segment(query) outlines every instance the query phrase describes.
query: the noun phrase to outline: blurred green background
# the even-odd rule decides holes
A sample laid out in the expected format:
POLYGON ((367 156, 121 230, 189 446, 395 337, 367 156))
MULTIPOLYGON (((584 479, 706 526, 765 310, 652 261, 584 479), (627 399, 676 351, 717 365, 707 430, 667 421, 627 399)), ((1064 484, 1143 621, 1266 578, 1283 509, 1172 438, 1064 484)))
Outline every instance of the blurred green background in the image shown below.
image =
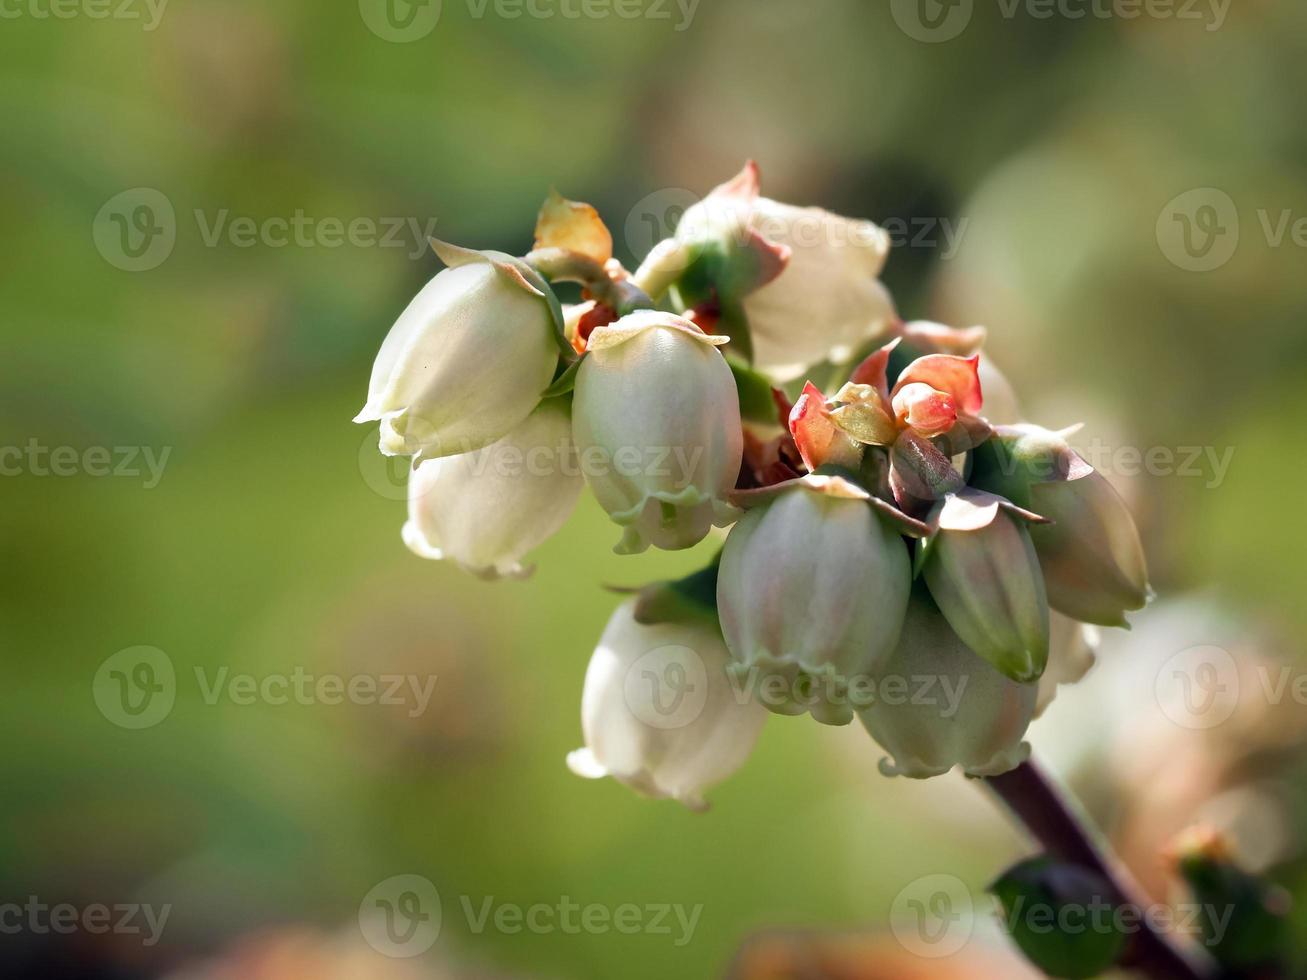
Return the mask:
MULTIPOLYGON (((1139 514, 1161 594, 1209 586, 1241 615, 1292 637, 1307 623, 1299 502, 1307 468, 1299 443, 1307 415, 1307 209, 1307 12, 1300 4, 1255 0, 1130 17, 1108 4, 963 4, 745 0, 606 4, 564 0, 407 4, 173 0, 167 5, 11 0, 0 23, 0 210, 3 226, 0 446, 17 447, 0 482, 0 638, 7 676, 0 769, 0 881, 6 894, 54 901, 171 903, 161 943, 89 937, 53 952, 43 936, 4 936, 14 962, 49 976, 159 976, 228 957, 234 945, 283 929, 349 935, 364 895, 392 874, 425 875, 444 897, 444 926, 429 975, 664 978, 720 975, 757 929, 882 930, 901 889, 922 875, 948 871, 979 890, 1022 845, 960 779, 905 786, 876 775, 877 750, 862 733, 773 718, 747 768, 715 793, 707 817, 570 775, 562 758, 580 743, 578 700, 589 652, 616 601, 600 584, 634 584, 697 567, 705 552, 617 559, 616 532, 588 496, 564 532, 539 551, 533 580, 489 586, 402 548, 403 473, 376 456, 374 428, 353 426, 377 345, 408 299, 439 267, 423 235, 519 253, 529 248, 536 209, 550 187, 599 207, 625 260, 637 261, 691 201, 756 157, 768 196, 883 221, 896 237, 886 276, 905 316, 990 327, 990 351, 1014 380, 1032 417, 1057 426, 1084 420, 1139 514), (660 935, 474 932, 458 908, 461 896, 504 903, 676 903, 704 908, 691 942, 660 935), (209 704, 195 674, 285 674, 436 674, 432 706, 209 704), (140 644, 161 649, 176 672, 176 705, 152 728, 124 729, 98 709, 91 686, 107 657, 140 644), (1120 447, 1171 447, 1171 471, 1134 474, 1120 447), (1178 472, 1187 446, 1210 448, 1229 468, 1178 472), (74 447, 61 477, 28 449, 74 447), (119 475, 99 475, 90 447, 109 448, 119 475)), ((1071 739, 1095 718, 1057 705, 1048 721, 1071 739)), ((1125 807, 1100 786, 1105 821, 1125 807)))

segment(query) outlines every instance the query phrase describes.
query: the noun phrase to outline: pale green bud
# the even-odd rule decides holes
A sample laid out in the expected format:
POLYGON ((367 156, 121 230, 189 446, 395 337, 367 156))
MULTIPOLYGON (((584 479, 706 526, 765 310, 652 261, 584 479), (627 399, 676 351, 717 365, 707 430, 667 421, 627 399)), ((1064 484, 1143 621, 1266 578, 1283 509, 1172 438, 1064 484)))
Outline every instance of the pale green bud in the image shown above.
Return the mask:
POLYGON ((1024 683, 1036 681, 1045 669, 1049 646, 1049 612, 1043 577, 1026 524, 1039 518, 992 494, 969 489, 949 494, 935 507, 929 522, 934 530, 922 547, 918 565, 942 614, 965 643, 1013 680, 1024 683))
POLYGON ((1031 529, 1031 537, 1043 568, 1050 606, 1076 619, 1104 626, 1127 626, 1124 613, 1144 608, 1150 596, 1146 563, 1137 528, 1126 504, 1107 479, 1080 457, 1060 433, 1025 424, 999 428, 989 444, 978 454, 973 483, 1002 494, 1046 518, 1051 522, 1031 529))

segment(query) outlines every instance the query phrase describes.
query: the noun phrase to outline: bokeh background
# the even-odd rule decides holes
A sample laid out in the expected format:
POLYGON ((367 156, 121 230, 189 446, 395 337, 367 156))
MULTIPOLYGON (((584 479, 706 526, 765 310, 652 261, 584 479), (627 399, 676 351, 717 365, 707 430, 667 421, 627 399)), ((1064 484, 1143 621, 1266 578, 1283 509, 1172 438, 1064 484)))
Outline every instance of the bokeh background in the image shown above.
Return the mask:
POLYGON ((705 552, 617 559, 614 530, 588 496, 527 583, 484 584, 402 548, 403 472, 377 457, 374 432, 353 425, 375 349, 407 299, 439 268, 424 235, 519 253, 529 248, 536 209, 550 187, 599 207, 624 258, 636 261, 691 201, 756 157, 768 195, 885 222, 896 240, 886 275, 905 315, 991 328, 990 349, 1041 422, 1088 425, 1079 438, 1137 507, 1161 600, 1034 729, 1033 744, 1076 788, 1159 898, 1173 891, 1156 852, 1197 814, 1234 830, 1257 862, 1294 889, 1303 810, 1297 741, 1307 707, 1246 674, 1218 724, 1185 724, 1154 690, 1172 656, 1206 645, 1298 675, 1307 583, 1300 505, 1307 420, 1307 9, 1284 0, 1133 6, 1128 4, 711 0, 355 2, 12 0, 0 19, 0 213, 4 214, 0 369, 0 641, 5 667, 0 766, 0 900, 169 906, 163 937, 5 929, 0 973, 52 977, 699 977, 1020 977, 985 913, 983 886, 1026 847, 975 787, 950 778, 915 785, 883 779, 865 734, 777 718, 706 817, 571 776, 562 758, 580 742, 578 699, 589 652, 616 600, 600 588, 691 571, 705 552), (474 928, 462 907, 556 905, 566 896, 578 904, 702 906, 692 936, 474 928), (436 675, 430 705, 240 703, 205 688, 235 675, 286 675, 436 675), (407 873, 429 879, 442 897, 443 929, 421 957, 386 959, 364 942, 358 908, 377 885, 407 873), (890 926, 914 887, 935 874, 953 875, 975 898, 974 934, 949 957, 921 957, 890 926), (171 707, 144 728, 92 696, 119 652, 143 646, 173 678, 171 707))

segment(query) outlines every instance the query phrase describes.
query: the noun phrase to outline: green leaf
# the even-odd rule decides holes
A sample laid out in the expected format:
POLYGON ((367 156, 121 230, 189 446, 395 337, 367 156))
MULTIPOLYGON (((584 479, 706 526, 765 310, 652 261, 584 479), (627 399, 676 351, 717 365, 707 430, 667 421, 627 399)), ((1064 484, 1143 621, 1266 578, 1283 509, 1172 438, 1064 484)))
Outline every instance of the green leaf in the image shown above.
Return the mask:
POLYGON ((1109 970, 1125 950, 1127 935, 1121 930, 1110 900, 1112 888, 1100 875, 1088 869, 1042 856, 1017 863, 988 889, 997 896, 1004 910, 1004 925, 1018 947, 1033 964, 1052 977, 1086 980, 1109 970))
POLYGON ((1242 870, 1222 853, 1196 849, 1180 856, 1179 869, 1201 911, 1195 924, 1201 932, 1204 947, 1223 966, 1238 970, 1270 967, 1285 962, 1289 949, 1289 896, 1285 891, 1262 877, 1242 870))

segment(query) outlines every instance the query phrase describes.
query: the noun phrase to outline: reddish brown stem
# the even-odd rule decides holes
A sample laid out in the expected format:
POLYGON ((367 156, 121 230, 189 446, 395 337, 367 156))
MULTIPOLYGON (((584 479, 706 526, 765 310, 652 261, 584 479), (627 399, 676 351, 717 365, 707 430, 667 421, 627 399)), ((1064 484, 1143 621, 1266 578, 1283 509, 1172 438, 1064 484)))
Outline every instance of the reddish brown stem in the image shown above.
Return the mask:
MULTIPOLYGON (((1028 762, 1008 773, 983 780, 1005 806, 1050 855, 1096 872, 1107 882, 1113 893, 1106 897, 1115 904, 1144 909, 1150 904, 1142 898, 1138 885, 1120 863, 1111 859, 1091 834, 1087 821, 1070 801, 1034 763, 1028 762)), ((1214 968, 1189 956, 1163 934, 1155 930, 1145 918, 1139 932, 1135 934, 1123 965, 1156 980, 1212 980, 1216 975, 1214 968)))

